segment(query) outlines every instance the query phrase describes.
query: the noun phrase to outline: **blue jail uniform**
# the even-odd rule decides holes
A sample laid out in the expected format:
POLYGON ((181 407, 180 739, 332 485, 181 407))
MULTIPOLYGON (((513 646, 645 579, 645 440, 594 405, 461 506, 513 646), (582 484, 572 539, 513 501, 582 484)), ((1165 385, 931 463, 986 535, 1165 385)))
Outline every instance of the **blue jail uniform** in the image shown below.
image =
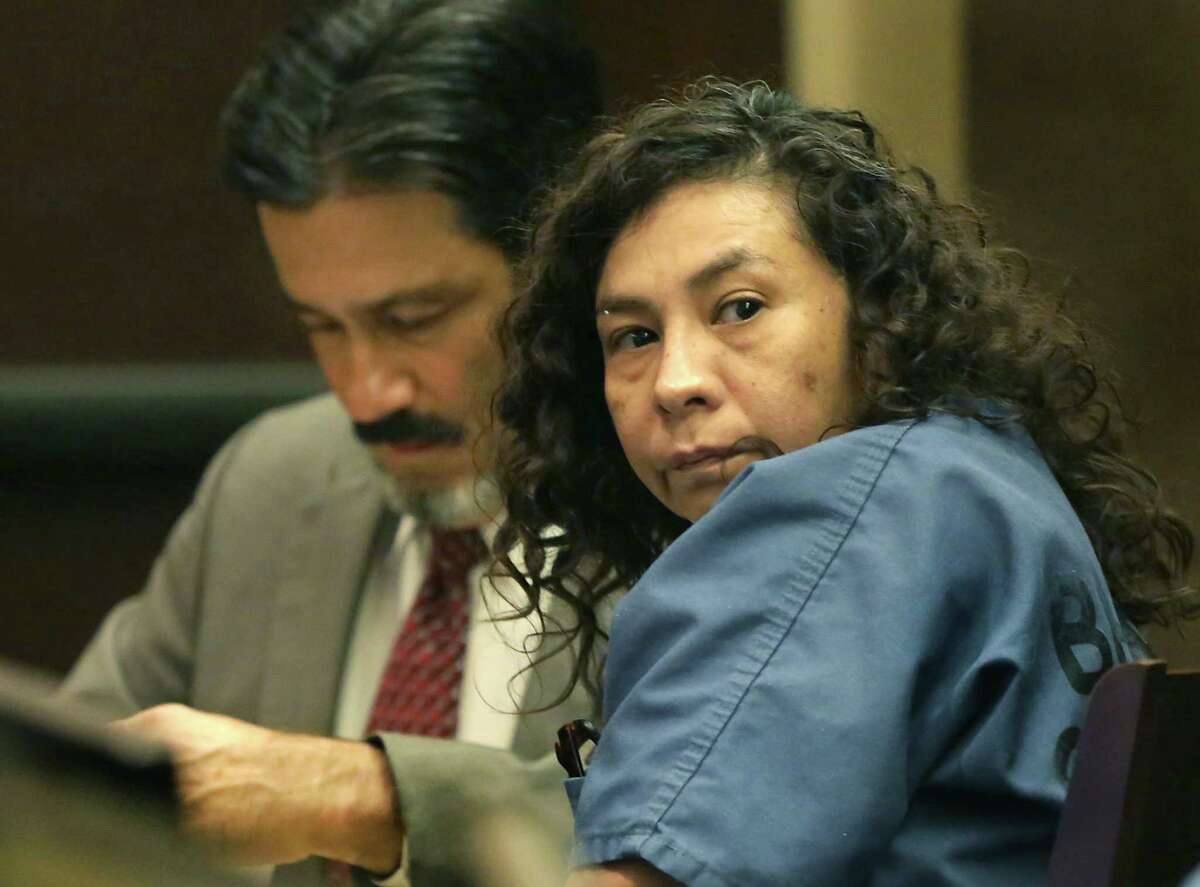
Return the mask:
POLYGON ((757 885, 1033 885, 1043 882, 1074 748, 1091 688, 1106 667, 1143 655, 1139 640, 1114 609, 1100 565, 1077 516, 1032 440, 1016 423, 993 429, 973 419, 935 413, 927 418, 858 429, 745 469, 706 515, 670 545, 616 609, 605 679, 606 725, 585 777, 567 781, 576 814, 576 866, 636 856, 693 887, 753 887, 757 885))

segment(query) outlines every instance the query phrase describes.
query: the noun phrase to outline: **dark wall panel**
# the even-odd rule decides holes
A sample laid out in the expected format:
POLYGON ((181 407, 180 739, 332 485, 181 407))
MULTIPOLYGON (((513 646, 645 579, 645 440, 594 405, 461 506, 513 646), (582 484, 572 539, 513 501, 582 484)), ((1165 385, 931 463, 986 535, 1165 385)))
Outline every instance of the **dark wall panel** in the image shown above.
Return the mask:
POLYGON ((584 32, 596 48, 604 69, 606 96, 609 107, 615 112, 660 96, 663 91, 702 76, 713 74, 738 80, 763 79, 780 84, 784 67, 782 30, 783 0, 689 0, 659 0, 655 2, 622 2, 618 0, 576 0, 584 32))
MULTIPOLYGON (((1032 254, 1042 283, 1055 288, 1070 278, 1069 298, 1111 345, 1111 360, 1124 379, 1131 409, 1143 421, 1135 446, 1164 484, 1169 498, 1196 526, 1200 521, 1200 413, 1194 393, 1200 362, 1200 174, 1194 147, 1200 137, 1200 77, 1196 76, 1196 49, 1200 44, 1200 5, 1184 0, 1137 4, 1102 2, 1085 5, 1027 0, 977 0, 969 4, 969 129, 971 178, 1008 238, 1032 254)), ((1196 624, 1182 637, 1176 632, 1158 633, 1159 646, 1177 661, 1200 664, 1200 624, 1196 624)))
MULTIPOLYGON (((180 4, 133 0, 50 3, 20 0, 5 7, 5 51, 0 56, 0 106, 5 108, 0 166, 5 172, 6 211, 0 215, 0 242, 5 260, 6 323, 0 325, 0 363, 254 359, 301 356, 305 348, 281 310, 248 207, 216 182, 216 117, 230 89, 262 40, 285 21, 296 0, 263 0, 248 4, 180 4)), ((597 48, 606 73, 605 91, 613 108, 657 95, 660 84, 715 71, 739 78, 772 77, 781 69, 780 3, 706 0, 627 4, 606 0, 583 0, 578 4, 585 32, 597 48)))
POLYGON ((5 7, 5 50, 0 56, 0 106, 6 109, 0 159, 5 179, 5 211, 0 217, 6 323, 0 326, 0 363, 181 360, 293 356, 303 353, 302 343, 272 295, 272 280, 262 259, 249 207, 217 186, 215 120, 225 96, 263 37, 283 19, 288 4, 280 0, 243 4, 180 4, 133 0, 49 3, 19 0, 5 7))

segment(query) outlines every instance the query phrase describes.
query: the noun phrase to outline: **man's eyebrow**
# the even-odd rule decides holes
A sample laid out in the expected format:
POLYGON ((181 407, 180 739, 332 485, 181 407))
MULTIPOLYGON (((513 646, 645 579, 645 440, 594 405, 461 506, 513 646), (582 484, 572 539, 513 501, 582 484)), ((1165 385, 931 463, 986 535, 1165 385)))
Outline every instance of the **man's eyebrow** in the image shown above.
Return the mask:
POLYGON ((295 313, 324 313, 321 309, 302 302, 285 292, 283 296, 285 302, 291 311, 295 313))
MULTIPOLYGON (((719 255, 688 277, 686 284, 687 289, 694 292, 703 289, 717 280, 723 275, 746 265, 757 264, 776 266, 777 262, 769 256, 743 247, 734 247, 719 255)), ((596 316, 613 313, 632 312, 647 308, 647 300, 635 296, 623 295, 599 296, 596 303, 596 316)))
POLYGON ((399 304, 447 301, 453 303, 464 301, 472 296, 477 291, 469 286, 440 282, 429 285, 394 291, 379 298, 379 299, 356 306, 356 310, 366 314, 382 314, 399 304))
MULTIPOLYGON (((351 313, 369 315, 384 313, 399 303, 444 300, 458 301, 469 297, 472 291, 469 287, 439 283, 425 286, 393 291, 374 300, 357 304, 351 309, 351 313)), ((297 299, 289 293, 284 292, 284 299, 293 311, 323 314, 327 313, 321 307, 307 304, 297 299)))

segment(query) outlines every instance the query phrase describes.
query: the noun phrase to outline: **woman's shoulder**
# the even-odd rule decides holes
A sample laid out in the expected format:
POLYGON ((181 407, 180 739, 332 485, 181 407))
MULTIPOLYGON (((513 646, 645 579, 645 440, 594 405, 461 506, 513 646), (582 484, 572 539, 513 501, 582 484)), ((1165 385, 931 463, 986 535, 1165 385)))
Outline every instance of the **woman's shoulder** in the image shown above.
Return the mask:
POLYGON ((882 570, 911 569, 922 576, 951 562, 989 570, 1006 554, 1067 563, 1089 575, 1100 575, 1093 550, 1079 518, 1032 439, 1018 424, 994 426, 969 418, 940 414, 921 419, 856 429, 810 447, 750 466, 730 487, 706 517, 693 526, 693 549, 741 530, 745 538, 780 547, 782 540, 809 540, 829 564, 838 556, 882 570))
POLYGON ((910 490, 913 496, 948 495, 969 491, 990 497, 1046 500, 1053 507, 1069 506, 1040 451, 1023 427, 1017 423, 989 424, 973 418, 944 413, 932 413, 926 417, 857 428, 797 451, 751 465, 726 491, 723 500, 754 499, 836 498, 855 510, 882 486, 910 490))

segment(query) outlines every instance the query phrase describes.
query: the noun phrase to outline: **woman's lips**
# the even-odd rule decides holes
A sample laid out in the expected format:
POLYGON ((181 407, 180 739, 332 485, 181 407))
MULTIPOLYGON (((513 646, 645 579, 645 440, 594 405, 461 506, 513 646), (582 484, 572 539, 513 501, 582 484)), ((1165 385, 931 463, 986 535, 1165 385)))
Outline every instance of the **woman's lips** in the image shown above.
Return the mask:
POLYGON ((669 462, 670 468, 677 471, 685 471, 700 468, 723 461, 732 453, 728 447, 704 447, 680 452, 672 456, 669 462))

